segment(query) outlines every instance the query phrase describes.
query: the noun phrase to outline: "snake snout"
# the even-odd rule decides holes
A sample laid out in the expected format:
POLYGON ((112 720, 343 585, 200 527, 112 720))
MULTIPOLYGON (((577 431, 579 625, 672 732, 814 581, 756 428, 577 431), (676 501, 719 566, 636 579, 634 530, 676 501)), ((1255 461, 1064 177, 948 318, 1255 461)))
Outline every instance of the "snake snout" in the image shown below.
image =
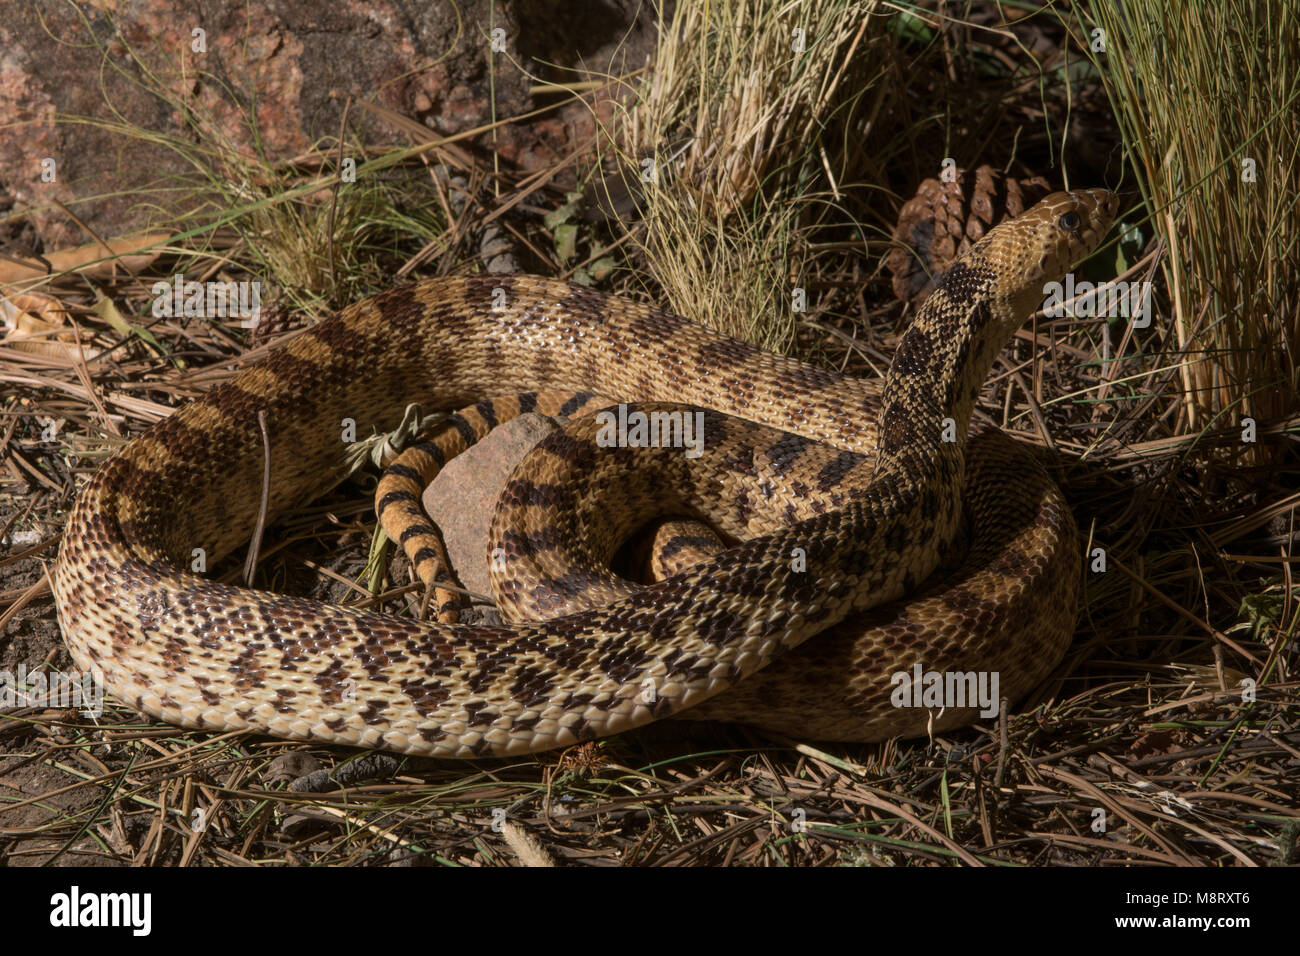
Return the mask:
POLYGON ((1062 280, 1071 269, 1086 258, 1097 248, 1108 231, 1118 208, 1118 200, 1114 193, 1103 188, 1053 192, 1019 217, 1001 224, 986 236, 983 252, 986 259, 997 262, 1017 314, 1031 312, 1050 292, 1049 286, 1062 280))

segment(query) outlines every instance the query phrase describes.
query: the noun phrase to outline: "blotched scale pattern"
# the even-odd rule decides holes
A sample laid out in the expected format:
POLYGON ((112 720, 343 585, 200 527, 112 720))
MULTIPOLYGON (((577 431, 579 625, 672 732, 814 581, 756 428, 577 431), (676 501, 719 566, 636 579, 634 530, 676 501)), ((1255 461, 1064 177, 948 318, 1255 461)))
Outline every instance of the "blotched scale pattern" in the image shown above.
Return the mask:
MULTIPOLYGON (((144 713, 189 727, 238 730, 460 759, 541 750, 623 730, 688 709, 750 678, 788 651, 853 614, 895 599, 927 578, 960 532, 965 440, 973 399, 998 348, 1041 297, 1041 285, 1095 246, 1114 212, 1113 195, 1091 191, 1050 196, 1023 216, 990 232, 963 260, 971 275, 991 275, 987 282, 941 284, 907 335, 924 335, 930 363, 891 371, 883 389, 728 341, 679 317, 566 283, 525 276, 432 279, 357 303, 305 333, 128 444, 92 476, 69 517, 51 580, 61 626, 77 667, 101 671, 108 690, 144 713), (450 411, 493 395, 549 391, 588 392, 635 402, 677 402, 729 412, 834 449, 817 473, 834 475, 839 454, 873 455, 876 420, 883 422, 870 483, 845 494, 842 504, 727 548, 694 568, 604 605, 546 621, 487 627, 426 623, 212 582, 187 571, 193 548, 204 548, 210 566, 247 540, 256 518, 264 448, 257 413, 266 413, 272 464, 271 516, 312 498, 341 474, 343 420, 387 431, 412 399, 450 411), (806 553, 806 571, 791 574, 788 557, 795 547, 806 553), (937 440, 948 418, 957 421, 957 442, 937 440), (1060 227, 1065 210, 1079 215, 1078 228, 1060 227)), ((704 457, 775 475, 808 453, 788 444, 749 452, 710 444, 704 457)), ((789 502, 742 489, 744 506, 725 500, 699 510, 729 514, 736 527, 765 527, 770 508, 789 515, 789 502)), ((637 457, 637 449, 606 449, 589 460, 596 475, 637 457)), ((877 645, 857 647, 865 683, 878 682, 877 645)), ((737 487, 715 469, 708 481, 721 491, 737 487)), ((956 613, 983 614, 974 595, 956 613)), ((717 437, 731 427, 711 412, 717 437)), ((887 715, 865 732, 894 727, 887 715)))

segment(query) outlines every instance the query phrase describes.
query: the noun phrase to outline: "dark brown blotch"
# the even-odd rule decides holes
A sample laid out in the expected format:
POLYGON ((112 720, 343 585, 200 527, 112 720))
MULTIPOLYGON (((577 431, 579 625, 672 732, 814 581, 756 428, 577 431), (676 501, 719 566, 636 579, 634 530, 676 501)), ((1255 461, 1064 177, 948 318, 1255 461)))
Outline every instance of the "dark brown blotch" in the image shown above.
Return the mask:
POLYGON ((895 354, 890 370, 896 374, 909 376, 919 374, 925 371, 933 360, 933 344, 927 332, 919 327, 912 327, 903 337, 895 354))
POLYGON ((909 415, 900 403, 891 403, 886 409, 881 424, 879 450, 881 454, 894 454, 915 440, 915 430, 909 415))

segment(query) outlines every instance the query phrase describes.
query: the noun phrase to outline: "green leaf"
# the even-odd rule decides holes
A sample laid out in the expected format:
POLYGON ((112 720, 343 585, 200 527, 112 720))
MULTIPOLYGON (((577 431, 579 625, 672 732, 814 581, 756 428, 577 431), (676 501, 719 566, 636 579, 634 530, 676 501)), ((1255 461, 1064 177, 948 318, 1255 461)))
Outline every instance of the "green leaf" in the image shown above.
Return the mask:
POLYGON ((553 232, 574 218, 581 204, 581 193, 567 193, 568 201, 545 216, 543 221, 546 228, 553 232))
POLYGON ((602 281, 608 277, 614 270, 618 266, 614 258, 606 256, 596 260, 589 265, 588 270, 593 278, 597 281, 602 281))
MULTIPOLYGON (((158 355, 166 357, 166 351, 155 337, 146 329, 131 323, 121 314, 112 300, 100 294, 93 306, 93 311, 116 331, 127 338, 133 334, 139 337, 155 350, 158 355)), ((173 364, 179 369, 185 368, 184 361, 172 359, 173 364)))
POLYGON ((554 230, 554 238, 556 251, 562 263, 568 263, 573 257, 576 249, 577 233, 577 224, 565 224, 557 226, 554 230))
POLYGON ((1121 274, 1129 268, 1132 262, 1138 259, 1146 243, 1146 236, 1138 223, 1121 222, 1118 226, 1120 240, 1115 246, 1115 259, 1116 275, 1121 274))

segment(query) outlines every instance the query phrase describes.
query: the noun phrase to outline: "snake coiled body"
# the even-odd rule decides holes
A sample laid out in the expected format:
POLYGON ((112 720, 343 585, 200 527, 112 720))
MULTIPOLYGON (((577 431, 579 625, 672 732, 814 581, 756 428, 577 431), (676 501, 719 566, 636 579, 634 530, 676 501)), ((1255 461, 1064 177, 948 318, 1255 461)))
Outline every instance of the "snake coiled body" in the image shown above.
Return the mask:
MULTIPOLYGON (((617 732, 687 710, 747 681, 790 650, 851 616, 917 591, 961 534, 966 435, 974 400, 999 348, 1042 298, 1042 288, 1098 243, 1115 210, 1113 195, 1095 190, 1053 194, 1020 218, 994 229, 951 269, 902 340, 883 389, 752 348, 646 306, 552 280, 521 276, 435 279, 380 294, 322 322, 138 437, 102 466, 83 490, 68 521, 51 580, 65 639, 78 668, 102 673, 106 689, 138 710, 173 723, 459 758, 536 751, 617 732), (195 548, 212 564, 246 541, 257 518, 264 446, 257 416, 266 414, 271 462, 270 516, 304 502, 342 476, 344 420, 385 431, 411 400, 451 410, 488 395, 547 389, 585 391, 635 402, 682 402, 743 417, 789 435, 773 461, 783 462, 825 445, 813 505, 787 524, 760 522, 764 531, 685 571, 608 603, 548 620, 489 627, 429 623, 216 583, 188 570, 195 548)), ((729 455, 731 424, 717 415, 701 462, 680 476, 700 489, 727 490, 740 461, 729 455)), ((852 655, 866 666, 854 679, 876 685, 889 651, 928 649, 935 635, 869 637, 852 655)), ((887 735, 917 717, 895 711, 861 715, 862 740, 887 735)), ((589 474, 623 473, 625 448, 586 453, 589 474)), ((725 525, 734 503, 690 497, 699 516, 725 525)), ((1035 647, 1046 658, 1062 648, 1035 647)))

